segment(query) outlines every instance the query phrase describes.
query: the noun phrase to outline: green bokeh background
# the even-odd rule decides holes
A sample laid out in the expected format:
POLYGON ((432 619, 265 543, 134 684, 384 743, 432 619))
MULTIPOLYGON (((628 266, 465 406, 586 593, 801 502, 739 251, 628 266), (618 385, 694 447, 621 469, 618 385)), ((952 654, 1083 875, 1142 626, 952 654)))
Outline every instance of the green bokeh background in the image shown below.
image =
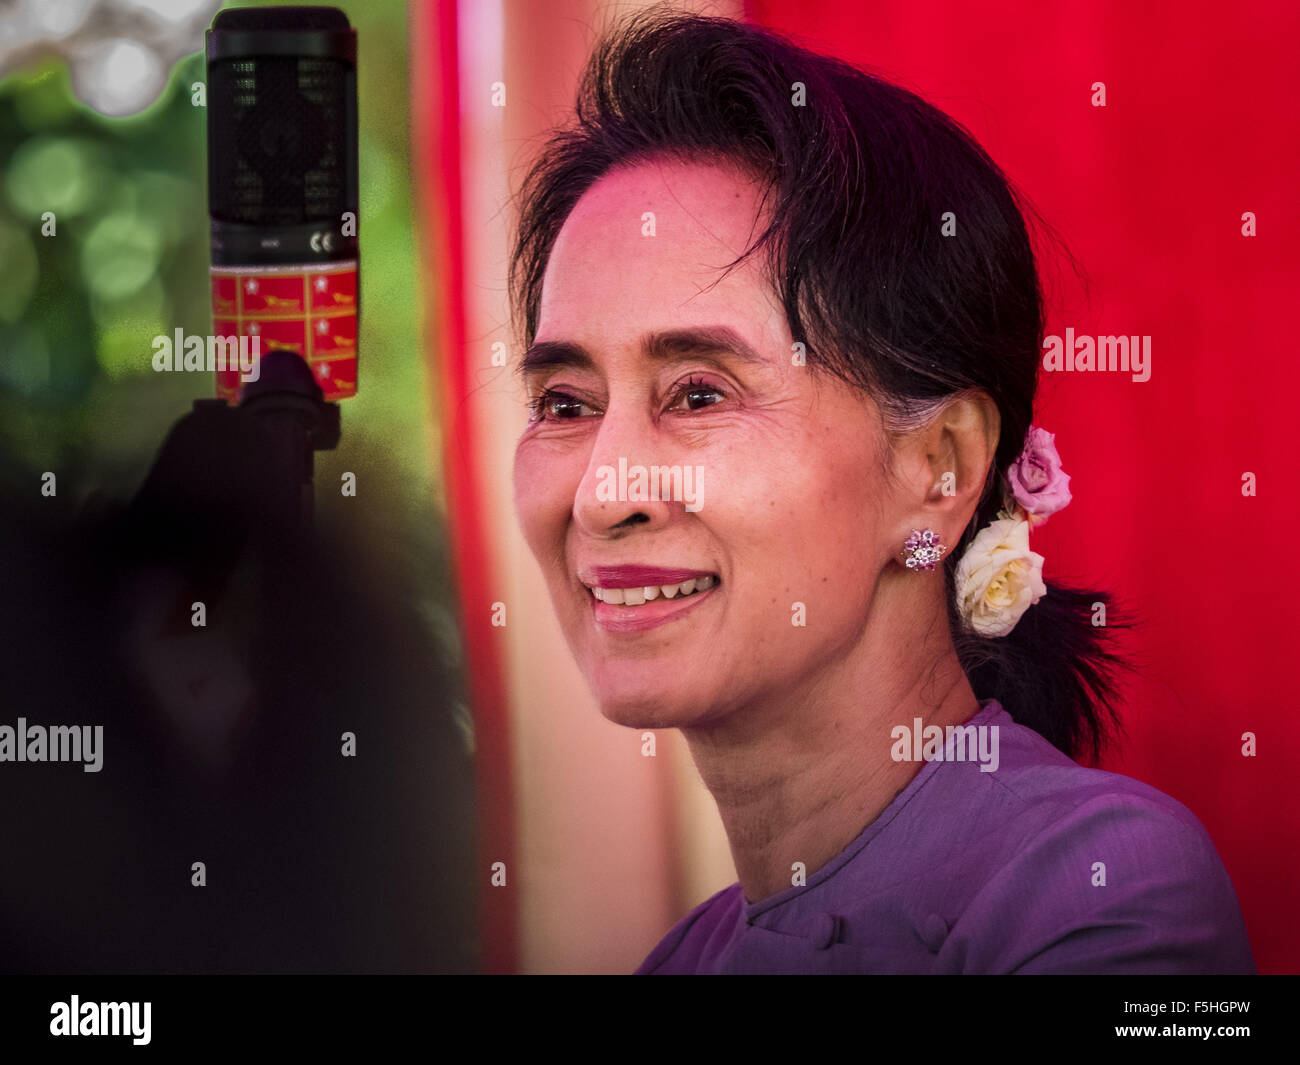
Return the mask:
MULTIPOLYGON (((130 489, 138 479, 139 463, 159 442, 159 433, 197 397, 215 395, 207 377, 153 373, 150 340, 157 334, 210 332, 206 195, 206 110, 191 103, 191 85, 204 80, 204 57, 200 51, 175 63, 167 90, 140 115, 122 119, 103 118, 74 98, 66 65, 54 57, 0 81, 0 405, 2 441, 43 468, 85 471, 99 486, 130 489), (55 213, 57 235, 41 236, 43 212, 55 213)), ((438 490, 431 459, 430 392, 421 350, 411 193, 406 9, 401 0, 340 2, 359 32, 360 224, 364 276, 359 395, 342 403, 349 451, 365 437, 394 441, 384 452, 407 497, 431 501, 438 490)))
MULTIPOLYGON (((104 118, 76 99, 64 61, 51 57, 0 80, 0 454, 7 459, 4 482, 39 497, 41 472, 56 472, 59 500, 78 508, 100 501, 125 502, 140 487, 169 429, 200 398, 215 397, 213 375, 153 372, 153 336, 210 333, 208 220, 206 200, 206 109, 192 103, 192 85, 205 80, 204 56, 198 50, 174 64, 167 89, 143 113, 126 118, 104 118), (55 235, 41 235, 45 212, 55 214, 55 235)), ((358 396, 340 402, 344 432, 338 450, 316 454, 316 518, 344 529, 366 574, 416 608, 429 657, 439 656, 457 679, 455 691, 418 693, 432 712, 451 713, 467 759, 474 751, 443 518, 436 402, 424 345, 411 175, 407 8, 403 0, 335 0, 358 31, 360 235, 363 283, 358 396), (357 474, 357 497, 342 497, 338 486, 345 470, 357 474)))
MULTIPOLYGON (((156 374, 151 366, 153 336, 210 333, 205 109, 192 103, 192 86, 206 77, 202 51, 176 62, 167 89, 149 109, 125 119, 104 118, 75 99, 66 64, 53 57, 0 81, 0 448, 31 470, 57 472, 60 496, 128 498, 140 484, 168 428, 197 398, 215 396, 211 374, 156 374), (55 214, 55 235, 41 235, 45 211, 55 214)), ((411 183, 407 13, 403 0, 342 0, 341 6, 358 31, 360 211, 363 299, 358 396, 342 401, 343 439, 338 451, 317 453, 317 511, 339 507, 334 498, 343 471, 358 473, 357 515, 373 542, 366 545, 401 566, 442 641, 457 655, 442 525, 433 394, 423 351, 411 183)))

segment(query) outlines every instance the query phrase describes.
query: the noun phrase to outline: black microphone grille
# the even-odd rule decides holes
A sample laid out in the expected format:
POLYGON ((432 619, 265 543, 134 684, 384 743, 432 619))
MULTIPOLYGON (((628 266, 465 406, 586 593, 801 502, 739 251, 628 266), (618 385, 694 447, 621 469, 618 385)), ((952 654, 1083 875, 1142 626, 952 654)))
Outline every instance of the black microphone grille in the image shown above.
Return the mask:
POLYGON ((291 226, 327 220, 337 223, 344 212, 357 209, 356 167, 355 36, 344 14, 332 8, 291 7, 234 9, 220 12, 208 37, 209 206, 212 217, 219 222, 267 226, 291 226))
POLYGON ((224 61, 211 65, 208 92, 210 131, 210 206, 212 215, 224 221, 271 225, 291 225, 337 217, 355 205, 348 202, 346 172, 347 69, 336 61, 285 57, 261 57, 244 61, 224 61))

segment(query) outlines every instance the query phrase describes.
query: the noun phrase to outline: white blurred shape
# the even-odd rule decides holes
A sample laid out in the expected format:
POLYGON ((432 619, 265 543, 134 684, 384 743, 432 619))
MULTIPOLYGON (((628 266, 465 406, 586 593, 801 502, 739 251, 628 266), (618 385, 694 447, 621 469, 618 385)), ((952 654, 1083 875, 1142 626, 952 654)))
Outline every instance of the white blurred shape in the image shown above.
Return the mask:
POLYGON ((0 78, 53 54, 65 60, 72 69, 74 90, 81 100, 104 115, 119 117, 145 109, 166 86, 169 67, 183 56, 203 51, 203 31, 221 4, 221 0, 0 0, 0 78))
POLYGON ((207 0, 117 0, 117 6, 123 9, 134 9, 147 11, 158 17, 167 21, 176 22, 187 20, 195 14, 212 6, 207 0))
POLYGON ((48 0, 43 3, 29 3, 20 6, 18 16, 26 15, 30 21, 29 32, 34 36, 42 36, 63 37, 74 32, 82 23, 96 0, 48 0))
POLYGON ((139 43, 125 38, 116 38, 98 43, 88 50, 74 70, 74 84, 79 97, 101 114, 116 117, 132 114, 143 109, 157 96, 165 80, 165 71, 158 57, 139 43))

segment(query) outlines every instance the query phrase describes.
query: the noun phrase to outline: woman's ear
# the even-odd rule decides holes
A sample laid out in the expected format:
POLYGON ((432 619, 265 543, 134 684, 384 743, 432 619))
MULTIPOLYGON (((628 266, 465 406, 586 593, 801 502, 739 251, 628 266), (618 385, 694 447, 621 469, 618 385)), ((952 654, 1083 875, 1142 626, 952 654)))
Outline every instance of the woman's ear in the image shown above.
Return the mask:
POLYGON ((1000 432, 1000 414, 996 404, 986 392, 973 389, 954 398, 926 425, 897 442, 898 465, 910 506, 902 521, 907 528, 899 530, 904 539, 912 528, 936 530, 946 546, 956 542, 975 512, 996 453, 1000 432))

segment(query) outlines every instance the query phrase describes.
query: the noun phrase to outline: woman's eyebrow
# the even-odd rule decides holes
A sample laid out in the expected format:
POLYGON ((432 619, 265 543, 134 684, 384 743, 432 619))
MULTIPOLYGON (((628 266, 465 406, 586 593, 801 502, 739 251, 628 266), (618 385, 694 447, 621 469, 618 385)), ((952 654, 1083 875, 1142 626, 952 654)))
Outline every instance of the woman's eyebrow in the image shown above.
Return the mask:
POLYGON ((563 367, 572 367, 584 369, 594 369, 594 358, 580 345, 569 341, 551 340, 535 341, 527 350, 517 367, 517 372, 524 376, 563 367))
POLYGON ((767 361, 735 330, 727 326, 703 326, 653 333, 644 338, 643 344, 647 354, 660 359, 670 359, 699 354, 729 354, 747 363, 761 364, 767 361))
MULTIPOLYGON (((747 363, 761 364, 766 361, 737 331, 727 326, 704 326, 654 332, 642 338, 642 349, 649 358, 666 361, 704 354, 729 354, 747 363)), ((518 365, 518 372, 525 376, 542 371, 566 367, 594 369, 595 361, 587 350, 575 342, 559 340, 545 340, 532 343, 518 365)))

